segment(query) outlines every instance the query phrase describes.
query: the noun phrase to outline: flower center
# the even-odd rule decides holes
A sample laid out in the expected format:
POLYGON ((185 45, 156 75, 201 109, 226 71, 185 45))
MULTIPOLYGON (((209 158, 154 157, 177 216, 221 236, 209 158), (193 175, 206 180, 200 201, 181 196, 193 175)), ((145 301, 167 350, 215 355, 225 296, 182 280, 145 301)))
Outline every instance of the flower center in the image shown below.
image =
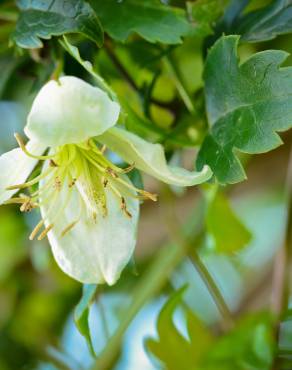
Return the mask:
POLYGON ((29 212, 35 208, 47 206, 47 214, 50 218, 50 224, 43 219, 36 225, 30 235, 32 241, 38 234, 38 240, 42 240, 58 221, 66 209, 71 199, 73 188, 77 189, 80 209, 78 218, 69 223, 62 232, 60 236, 63 236, 73 228, 80 220, 82 212, 85 208, 89 217, 96 221, 98 212, 105 218, 108 212, 107 208, 106 193, 106 189, 110 190, 117 198, 120 203, 121 212, 127 217, 133 217, 127 208, 125 197, 133 197, 141 200, 146 199, 157 200, 157 196, 146 191, 137 188, 125 178, 124 174, 128 173, 134 168, 134 164, 124 169, 116 166, 104 156, 106 147, 98 148, 94 140, 91 139, 84 143, 76 144, 68 144, 58 147, 55 152, 48 155, 36 156, 28 152, 20 136, 17 133, 15 136, 21 149, 29 156, 41 160, 45 161, 41 174, 24 183, 10 186, 7 190, 17 189, 22 190, 26 189, 31 191, 28 194, 20 192, 19 196, 12 198, 5 202, 7 204, 15 203, 20 205, 21 212, 29 212), (60 193, 65 194, 60 202, 60 193), (34 188, 38 183, 38 189, 34 188), (49 215, 54 212, 52 217, 49 215))

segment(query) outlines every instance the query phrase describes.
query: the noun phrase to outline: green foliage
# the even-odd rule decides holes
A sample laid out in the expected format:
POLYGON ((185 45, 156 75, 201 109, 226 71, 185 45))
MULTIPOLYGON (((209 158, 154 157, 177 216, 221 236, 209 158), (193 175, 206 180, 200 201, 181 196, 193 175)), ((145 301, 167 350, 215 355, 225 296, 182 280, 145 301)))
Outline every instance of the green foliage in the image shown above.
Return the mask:
POLYGON ((243 40, 251 42, 263 41, 272 39, 279 35, 290 33, 292 30, 292 5, 291 1, 281 0, 277 0, 271 2, 268 6, 247 14, 239 22, 235 32, 243 35, 243 40))
POLYGON ((124 42, 132 33, 136 33, 150 42, 160 42, 168 44, 176 44, 182 42, 182 37, 188 34, 190 30, 190 26, 183 10, 161 4, 160 0, 128 0, 120 2, 115 0, 91 0, 90 2, 93 8, 100 19, 105 30, 113 39, 124 42))
POLYGON ((15 42, 22 48, 38 48, 43 46, 41 39, 48 39, 52 36, 63 35, 69 33, 80 33, 97 43, 100 47, 103 42, 103 32, 98 19, 89 4, 82 0, 59 0, 48 2, 43 1, 19 0, 18 5, 21 11, 16 27, 16 29, 12 37, 15 42))
POLYGON ((188 308, 184 307, 184 313, 187 321, 188 339, 178 330, 173 321, 173 316, 179 305, 182 305, 182 297, 186 287, 183 287, 172 295, 166 303, 160 312, 157 321, 157 327, 158 339, 148 338, 145 342, 147 349, 165 365, 168 370, 175 370, 179 369, 184 370, 197 370, 200 362, 212 344, 213 338, 209 332, 195 315, 188 308))
POLYGON ((213 238, 215 250, 220 253, 231 253, 239 251, 249 243, 252 237, 250 232, 240 220, 233 210, 228 200, 222 192, 217 191, 211 195, 208 204, 206 219, 206 227, 209 234, 213 238))
POLYGON ((188 13, 191 20, 192 27, 193 25, 192 35, 203 38, 213 33, 213 27, 217 19, 222 15, 224 8, 227 3, 227 0, 199 0, 195 2, 188 1, 187 4, 188 13))
POLYGON ((148 338, 145 343, 148 350, 152 354, 169 370, 181 369, 208 370, 245 370, 249 369, 256 370, 269 370, 273 361, 274 349, 273 326, 273 318, 265 312, 247 316, 239 321, 231 331, 218 337, 205 327, 186 305, 183 305, 183 295, 185 288, 184 286, 172 295, 160 311, 157 321, 157 327, 158 339, 148 338), (180 332, 173 321, 174 312, 178 309, 179 305, 182 305, 187 327, 187 338, 180 332))
POLYGON ((250 369, 257 370, 267 370, 271 369, 275 348, 273 333, 273 320, 270 315, 263 313, 259 313, 248 316, 240 320, 234 329, 229 333, 223 336, 216 341, 216 345, 211 347, 206 360, 204 370, 235 370, 233 369, 242 370, 250 369))
MULTIPOLYGON (((97 290, 97 285, 84 285, 80 302, 80 284, 65 276, 52 261, 51 251, 45 240, 29 242, 27 237, 40 218, 33 212, 25 215, 14 212, 11 204, 0 209, 0 369, 86 368, 92 362, 92 369, 129 368, 125 354, 129 354, 135 364, 142 345, 140 334, 157 319, 157 335, 146 339, 145 346, 156 367, 171 370, 269 370, 273 368, 291 370, 291 312, 284 306, 275 321, 268 313, 244 314, 246 302, 268 307, 266 294, 258 294, 257 286, 263 287, 261 267, 273 262, 271 257, 282 242, 285 219, 283 187, 287 153, 284 148, 254 161, 252 155, 270 151, 282 143, 278 133, 292 127, 292 67, 281 67, 282 63, 291 64, 286 52, 269 49, 291 50, 292 22, 292 2, 281 0, 31 0, 0 1, 0 153, 8 151, 16 145, 12 132, 21 132, 35 95, 46 81, 64 75, 77 76, 102 89, 122 107, 118 124, 134 134, 162 146, 171 165, 178 161, 190 169, 198 152, 197 166, 209 165, 214 173, 214 183, 202 185, 202 192, 191 189, 184 192, 160 188, 158 184, 145 178, 145 190, 159 194, 158 203, 144 202, 138 236, 139 249, 135 257, 135 274, 132 266, 128 266, 115 287, 104 286, 101 293, 105 311, 93 304, 97 290), (158 314, 156 304, 171 291, 187 282, 191 285, 187 295, 184 287, 172 294, 158 314), (250 182, 224 190, 217 184, 234 184, 245 179, 245 167, 251 161, 250 182), (278 185, 276 199, 264 196, 263 188, 271 181, 278 185), (213 252, 200 255, 205 244, 213 252), (83 335, 79 343, 76 338, 76 329, 83 335), (234 208, 226 194, 230 194, 235 201, 234 208), (9 48, 10 39, 18 46, 9 48), (247 196, 236 200, 243 191, 247 196)), ((277 303, 288 298, 281 296, 277 259, 275 274, 270 274, 277 291, 272 294, 277 303)), ((141 173, 135 169, 126 174, 137 188, 144 189, 141 173)), ((107 147, 105 155, 127 171, 129 167, 107 147)), ((282 139, 290 145, 291 137, 286 132, 282 139)), ((30 194, 38 189, 36 184, 30 194)), ((122 150, 130 143, 123 143, 122 150)))
POLYGON ((207 111, 210 127, 210 131, 203 143, 198 156, 198 167, 202 168, 203 164, 209 165, 220 183, 235 183, 245 179, 245 173, 236 154, 239 151, 252 154, 267 152, 279 146, 282 142, 276 132, 288 130, 292 125, 292 100, 291 96, 292 88, 292 68, 280 68, 281 63, 286 59, 287 53, 280 51, 265 51, 254 55, 240 65, 237 55, 237 47, 239 38, 235 36, 223 36, 212 48, 209 52, 204 71, 207 111))
POLYGON ((97 284, 87 284, 83 285, 83 290, 82 297, 75 309, 74 318, 77 327, 79 331, 84 337, 93 356, 95 356, 95 353, 91 338, 90 330, 88 321, 90 308, 97 291, 97 284))

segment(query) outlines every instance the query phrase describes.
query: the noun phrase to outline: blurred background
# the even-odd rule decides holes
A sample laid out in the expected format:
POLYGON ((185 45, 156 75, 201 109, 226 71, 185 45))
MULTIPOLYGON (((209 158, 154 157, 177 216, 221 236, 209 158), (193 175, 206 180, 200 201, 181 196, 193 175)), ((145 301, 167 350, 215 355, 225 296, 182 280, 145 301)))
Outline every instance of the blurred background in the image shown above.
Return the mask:
MULTIPOLYGON (((212 214, 210 203, 215 189, 213 183, 184 190, 160 184, 147 176, 143 177, 145 190, 160 194, 158 203, 146 202, 142 205, 135 256, 114 287, 98 286, 89 313, 88 323, 94 349, 99 359, 96 368, 122 370, 151 370, 168 367, 161 362, 163 343, 158 350, 151 342, 161 334, 157 328, 157 319, 166 302, 183 286, 182 307, 174 310, 172 327, 165 325, 162 331, 166 335, 187 337, 184 311, 190 310, 198 322, 219 336, 229 328, 231 319, 236 322, 250 313, 266 316, 266 312, 276 310, 279 303, 278 267, 285 238, 287 219, 287 192, 286 183, 292 138, 289 132, 281 135, 284 145, 269 153, 256 156, 241 155, 249 179, 240 184, 220 189, 219 207, 212 214), (224 310, 210 292, 201 262, 217 286, 232 318, 224 317, 224 310), (192 250, 200 255, 198 262, 192 250)), ((76 327, 74 320, 75 309, 82 296, 82 285, 65 275, 56 265, 46 240, 30 242, 27 237, 39 216, 36 212, 21 214, 16 206, 2 206, 0 210, 0 370, 27 369, 88 369, 96 363, 85 340, 76 327)), ((192 169, 197 151, 196 146, 201 142, 206 124, 202 91, 203 85, 202 75, 205 43, 202 39, 190 37, 170 53, 176 68, 175 73, 156 56, 159 51, 154 45, 133 36, 125 45, 108 41, 108 49, 97 50, 91 43, 77 36, 71 39, 79 48, 84 59, 94 61, 95 67, 122 99, 126 97, 134 118, 128 122, 129 129, 140 130, 132 123, 142 111, 139 94, 124 77, 123 68, 138 85, 147 88, 155 76, 153 96, 166 104, 149 104, 150 116, 156 128, 138 133, 155 142, 162 131, 169 134, 165 143, 168 159, 173 163, 180 163, 192 169), (176 79, 177 75, 196 106, 197 116, 192 116, 180 108, 180 102, 169 110, 168 103, 179 100, 176 79), (179 123, 173 126, 177 114, 179 123)), ((7 40, 14 27, 13 15, 5 20, 0 8, 0 154, 15 147, 14 132, 22 132, 31 103, 38 90, 54 71, 53 54, 61 51, 55 40, 45 42, 43 50, 21 52, 15 48, 7 48, 7 40)), ((254 365, 236 365, 231 361, 223 369, 269 369, 271 362, 267 360, 277 347, 282 348, 289 361, 292 345, 292 327, 288 314, 281 327, 280 343, 266 347, 270 339, 257 327, 253 339, 240 346, 246 349, 253 343, 258 357, 254 365)), ((281 49, 292 53, 292 35, 285 35, 264 43, 242 44, 239 49, 241 61, 257 51, 269 49, 281 49)), ((63 51, 64 73, 79 76, 90 81, 89 76, 73 58, 63 51)), ((253 1, 251 7, 256 8, 269 2, 253 1)), ((247 354, 233 349, 240 360, 247 354)), ((292 65, 291 55, 284 65, 292 65)), ((197 344, 202 335, 198 331, 197 344)), ((220 370, 211 365, 207 369, 220 370)))

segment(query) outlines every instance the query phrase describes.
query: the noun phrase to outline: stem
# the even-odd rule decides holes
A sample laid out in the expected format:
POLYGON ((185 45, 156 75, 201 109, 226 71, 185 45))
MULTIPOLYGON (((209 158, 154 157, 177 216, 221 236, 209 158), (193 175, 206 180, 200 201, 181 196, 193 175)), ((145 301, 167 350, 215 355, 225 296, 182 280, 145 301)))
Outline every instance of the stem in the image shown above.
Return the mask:
POLYGON ((203 262, 199 255, 193 247, 189 251, 189 255, 190 259, 204 282, 216 305, 223 319, 223 327, 224 331, 231 329, 234 325, 233 318, 228 306, 216 283, 212 276, 203 262))
MULTIPOLYGON (((217 307, 218 310, 222 316, 223 320, 222 325, 224 330, 226 331, 234 326, 233 318, 228 306, 215 281, 205 265, 201 259, 195 247, 197 247, 192 244, 188 249, 188 255, 191 261, 198 272, 201 278, 204 282, 217 307)), ((168 225, 169 231, 172 237, 181 247, 188 243, 183 237, 180 226, 179 225, 179 221, 176 216, 174 212, 174 204, 170 204, 170 206, 165 215, 165 219, 168 225)), ((173 196, 171 192, 166 190, 163 194, 167 196, 169 202, 170 200, 173 203, 173 196)), ((200 241, 202 237, 202 233, 200 234, 200 241)))
MULTIPOLYGON (((116 68, 120 74, 134 90, 140 93, 140 88, 136 83, 134 79, 133 79, 117 57, 110 46, 109 43, 105 43, 105 49, 109 57, 116 68)), ((150 97, 149 101, 153 104, 154 104, 163 108, 176 111, 175 110, 177 107, 177 102, 176 98, 174 101, 169 102, 165 102, 155 99, 157 98, 150 97)))
POLYGON ((186 89, 183 85, 178 75, 178 73, 173 63, 170 58, 167 56, 163 58, 163 61, 169 73, 172 78, 175 85, 186 107, 191 114, 195 114, 196 111, 192 101, 186 89))

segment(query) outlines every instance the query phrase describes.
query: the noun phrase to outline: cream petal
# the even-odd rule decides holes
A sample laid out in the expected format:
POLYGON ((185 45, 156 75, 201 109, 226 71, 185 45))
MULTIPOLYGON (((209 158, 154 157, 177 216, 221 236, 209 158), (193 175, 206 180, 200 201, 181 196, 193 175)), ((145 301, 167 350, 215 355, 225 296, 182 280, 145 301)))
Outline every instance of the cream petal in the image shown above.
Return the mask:
POLYGON ((76 77, 72 76, 65 76, 56 81, 52 80, 42 87, 35 99, 28 117, 25 132, 30 139, 36 139, 44 143, 49 147, 53 147, 71 143, 80 143, 94 136, 99 135, 114 125, 117 121, 119 116, 120 108, 119 104, 112 101, 104 91, 97 87, 95 87, 76 77))
POLYGON ((212 170, 206 165, 200 172, 190 171, 179 167, 169 166, 166 161, 163 147, 159 144, 153 144, 148 142, 136 135, 121 128, 114 127, 109 130, 97 138, 97 140, 106 145, 111 150, 116 153, 128 163, 134 163, 137 168, 166 183, 178 186, 190 186, 206 182, 212 175, 212 170))
MULTIPOLYGON (((0 156, 0 205, 14 195, 18 190, 6 190, 7 187, 25 182, 28 177, 34 168, 38 161, 37 159, 34 159, 28 156, 19 148, 17 148, 5 153, 0 156)), ((36 141, 29 141, 26 146, 27 150, 35 155, 40 155, 46 150, 46 146, 36 141)))
POLYGON ((64 210, 56 220, 53 219, 54 215, 58 214, 58 208, 64 204, 68 188, 64 187, 50 214, 48 214, 48 209, 51 205, 43 206, 41 209, 46 225, 53 223, 55 225, 48 234, 48 238, 51 245, 54 257, 60 268, 67 274, 73 278, 83 283, 94 283, 98 284, 107 283, 111 285, 117 281, 123 269, 131 257, 133 253, 136 242, 136 231, 139 212, 139 203, 136 199, 125 197, 128 210, 132 213, 132 218, 128 218, 121 210, 119 201, 113 193, 106 189, 108 215, 104 217, 99 213, 95 221, 89 216, 84 203, 76 187, 73 188, 69 203, 64 210), (83 204, 80 221, 68 232, 63 236, 61 236, 62 231, 70 224, 79 217, 80 204, 83 204))

